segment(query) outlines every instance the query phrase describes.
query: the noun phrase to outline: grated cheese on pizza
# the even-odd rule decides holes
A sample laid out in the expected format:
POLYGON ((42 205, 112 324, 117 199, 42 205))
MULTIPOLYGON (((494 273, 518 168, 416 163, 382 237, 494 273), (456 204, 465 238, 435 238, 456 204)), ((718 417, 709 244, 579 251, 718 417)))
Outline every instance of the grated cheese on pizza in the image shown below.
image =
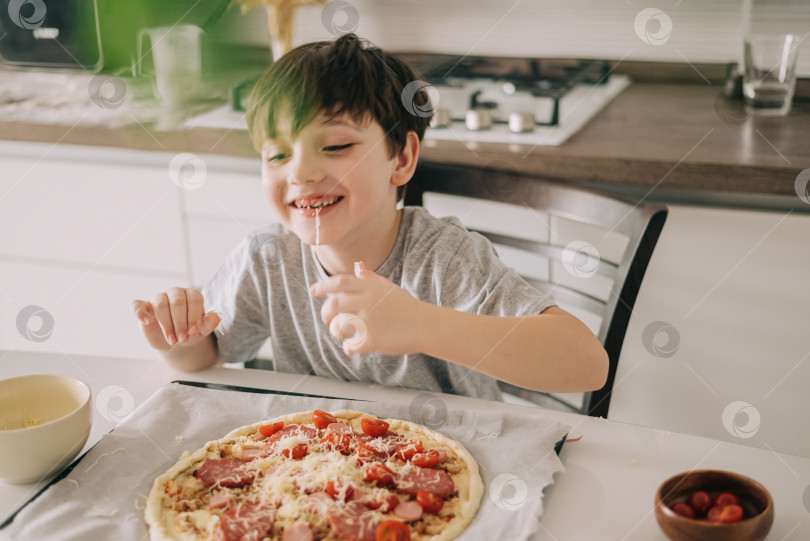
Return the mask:
POLYGON ((145 512, 152 540, 251 539, 317 539, 355 541, 373 541, 381 529, 407 530, 407 539, 441 541, 455 538, 467 527, 479 507, 484 488, 474 458, 457 442, 418 424, 397 420, 380 420, 369 414, 346 410, 332 413, 304 412, 238 429, 187 456, 154 481, 145 512), (373 431, 365 423, 376 423, 373 431))

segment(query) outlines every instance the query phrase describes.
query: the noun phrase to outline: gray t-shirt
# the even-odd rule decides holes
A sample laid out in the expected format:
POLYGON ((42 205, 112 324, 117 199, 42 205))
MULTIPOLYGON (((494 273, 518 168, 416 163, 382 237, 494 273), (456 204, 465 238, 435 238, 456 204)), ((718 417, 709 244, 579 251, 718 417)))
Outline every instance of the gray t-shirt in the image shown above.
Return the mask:
MULTIPOLYGON (((458 394, 493 400, 500 399, 500 392, 494 379, 476 371, 423 354, 388 356, 375 353, 347 356, 319 316, 325 298, 314 298, 308 293, 311 284, 328 277, 312 248, 279 223, 254 232, 235 248, 203 291, 207 310, 218 310, 223 320, 215 333, 221 359, 227 362, 243 362, 253 359, 267 338, 271 338, 273 369, 282 372, 318 375, 340 379, 458 394)), ((386 260, 375 272, 396 284, 420 300, 470 313, 504 316, 536 315, 554 304, 550 298, 540 293, 500 260, 490 242, 483 236, 466 230, 456 218, 436 218, 420 207, 405 207, 395 245, 386 260)))

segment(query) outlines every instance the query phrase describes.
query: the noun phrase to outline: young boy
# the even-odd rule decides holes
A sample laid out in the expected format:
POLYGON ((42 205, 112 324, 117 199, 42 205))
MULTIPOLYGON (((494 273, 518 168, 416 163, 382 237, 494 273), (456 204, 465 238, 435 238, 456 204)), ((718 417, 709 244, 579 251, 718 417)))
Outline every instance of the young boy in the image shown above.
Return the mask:
POLYGON ((149 343, 177 369, 191 371, 210 367, 218 361, 239 362, 251 360, 268 337, 272 340, 274 370, 498 399, 497 379, 533 390, 557 392, 589 391, 603 386, 607 372, 607 354, 585 324, 555 305, 502 263, 485 237, 466 231, 456 219, 436 219, 419 207, 397 208, 397 203, 416 166, 422 137, 430 119, 403 107, 403 88, 419 77, 401 60, 349 34, 331 42, 310 43, 297 48, 272 64, 253 90, 248 118, 251 136, 262 157, 263 193, 280 223, 256 231, 237 247, 202 292, 176 287, 147 301, 133 301, 133 310, 149 343))

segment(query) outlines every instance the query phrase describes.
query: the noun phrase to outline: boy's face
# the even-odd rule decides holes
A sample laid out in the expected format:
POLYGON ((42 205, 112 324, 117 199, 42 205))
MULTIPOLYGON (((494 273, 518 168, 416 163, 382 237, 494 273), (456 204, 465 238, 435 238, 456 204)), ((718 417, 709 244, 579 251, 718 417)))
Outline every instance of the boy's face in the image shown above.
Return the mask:
POLYGON ((262 150, 262 176, 264 193, 278 219, 306 243, 325 245, 356 251, 365 243, 378 238, 379 230, 389 225, 396 212, 396 183, 394 173, 397 159, 390 157, 384 131, 376 121, 368 120, 358 124, 349 114, 330 118, 319 115, 296 135, 291 134, 289 117, 281 116, 275 139, 265 141, 262 150), (316 232, 316 214, 321 227, 316 232))

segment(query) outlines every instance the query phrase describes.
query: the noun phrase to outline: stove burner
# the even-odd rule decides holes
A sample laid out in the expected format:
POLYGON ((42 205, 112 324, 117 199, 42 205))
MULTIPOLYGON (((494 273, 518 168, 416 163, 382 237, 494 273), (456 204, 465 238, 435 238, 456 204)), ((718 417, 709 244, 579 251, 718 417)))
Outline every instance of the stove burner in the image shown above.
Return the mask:
POLYGON ((438 66, 423 75, 433 84, 439 84, 446 79, 494 79, 507 82, 516 90, 526 90, 537 96, 558 97, 578 83, 605 84, 609 73, 609 62, 602 60, 546 59, 473 57, 460 57, 442 66, 438 66))
POLYGON ((466 57, 447 55, 428 55, 420 59, 411 59, 426 81, 435 86, 443 100, 452 102, 450 115, 455 120, 465 120, 466 111, 488 111, 492 113, 494 123, 508 124, 510 115, 521 114, 523 121, 510 123, 522 131, 530 130, 525 121, 530 114, 535 116, 534 126, 557 126, 560 119, 560 99, 575 86, 582 84, 603 85, 609 80, 610 64, 604 60, 503 58, 474 56, 466 57), (465 112, 460 110, 462 106, 458 101, 466 94, 465 112), (533 108, 535 103, 545 112, 539 114, 533 108))

